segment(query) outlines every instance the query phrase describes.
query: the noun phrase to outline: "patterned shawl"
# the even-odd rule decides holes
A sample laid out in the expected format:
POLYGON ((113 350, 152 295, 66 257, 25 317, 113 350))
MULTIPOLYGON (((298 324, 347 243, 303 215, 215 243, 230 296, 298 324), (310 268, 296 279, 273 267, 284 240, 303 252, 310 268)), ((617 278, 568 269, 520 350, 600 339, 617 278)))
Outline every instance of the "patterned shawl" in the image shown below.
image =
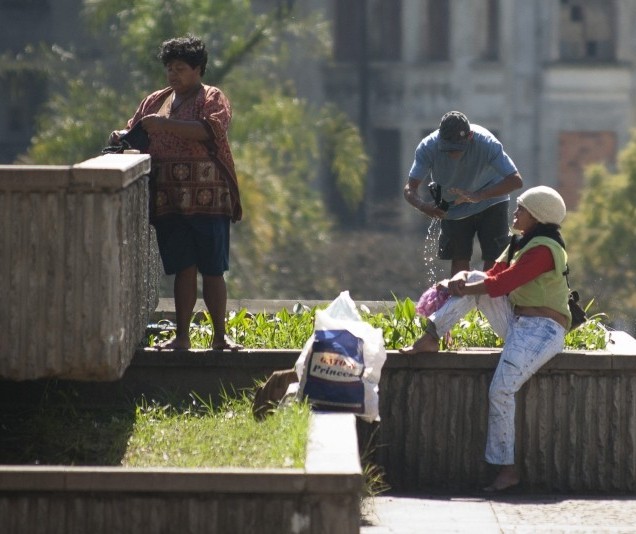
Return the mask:
POLYGON ((186 215, 197 214, 217 215, 222 214, 230 216, 233 223, 242 219, 242 212, 238 183, 232 155, 227 137, 227 132, 231 119, 231 105, 220 89, 203 84, 194 97, 186 100, 174 111, 170 112, 173 90, 169 87, 153 93, 144 99, 128 124, 129 128, 146 115, 157 114, 180 120, 196 120, 203 124, 209 134, 209 139, 205 141, 187 140, 168 133, 152 134, 148 153, 152 156, 153 196, 152 200, 154 217, 178 213, 186 215))

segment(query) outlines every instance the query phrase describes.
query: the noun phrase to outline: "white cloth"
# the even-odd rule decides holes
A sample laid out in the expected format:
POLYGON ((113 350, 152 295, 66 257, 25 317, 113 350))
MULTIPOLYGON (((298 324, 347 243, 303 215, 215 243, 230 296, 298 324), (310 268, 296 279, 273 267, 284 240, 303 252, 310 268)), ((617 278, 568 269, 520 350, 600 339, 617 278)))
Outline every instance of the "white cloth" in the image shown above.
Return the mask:
MULTIPOLYGON (((515 435, 515 394, 532 375, 563 349, 566 330, 554 320, 541 317, 518 316, 514 314, 512 305, 506 296, 492 298, 487 295, 452 297, 436 312, 428 318, 435 324, 437 333, 441 338, 456 323, 472 309, 476 307, 484 313, 494 331, 504 340, 504 346, 489 389, 489 409, 487 443, 485 456, 488 463, 499 465, 511 465, 515 463, 514 455, 515 435)), ((466 281, 473 282, 485 279, 485 273, 471 270, 466 281)))

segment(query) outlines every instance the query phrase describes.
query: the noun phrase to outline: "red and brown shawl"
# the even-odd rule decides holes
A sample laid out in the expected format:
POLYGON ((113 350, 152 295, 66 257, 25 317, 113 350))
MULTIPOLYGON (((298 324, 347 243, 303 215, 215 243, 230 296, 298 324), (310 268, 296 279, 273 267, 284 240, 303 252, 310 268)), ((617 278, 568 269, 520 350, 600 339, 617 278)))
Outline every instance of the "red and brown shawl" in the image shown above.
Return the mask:
POLYGON ((242 219, 242 212, 237 177, 227 135, 231 119, 231 105, 220 89, 204 84, 193 98, 186 100, 174 111, 170 111, 174 90, 167 88, 153 93, 144 99, 128 124, 128 128, 146 115, 157 114, 180 120, 196 120, 202 123, 209 133, 209 140, 204 142, 184 139, 169 133, 151 134, 148 152, 152 158, 152 218, 173 214, 194 215, 228 215, 234 223, 242 219))

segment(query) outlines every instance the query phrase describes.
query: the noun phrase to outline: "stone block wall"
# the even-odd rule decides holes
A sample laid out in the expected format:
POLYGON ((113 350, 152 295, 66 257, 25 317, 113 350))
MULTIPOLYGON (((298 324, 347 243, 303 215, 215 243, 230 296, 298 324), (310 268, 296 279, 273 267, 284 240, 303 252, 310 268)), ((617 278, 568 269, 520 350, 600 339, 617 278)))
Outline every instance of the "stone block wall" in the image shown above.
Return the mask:
MULTIPOLYGON (((524 490, 538 492, 633 492, 636 488, 636 462, 634 456, 636 429, 636 341, 623 333, 614 332, 615 337, 623 337, 629 348, 621 354, 612 343, 606 351, 582 352, 566 351, 558 355, 530 379, 516 395, 516 462, 520 467, 524 490)), ((499 357, 499 351, 430 354, 388 359, 383 369, 380 387, 380 421, 370 446, 373 460, 385 470, 386 480, 395 492, 449 491, 478 491, 491 481, 497 471, 484 460, 488 415, 488 388, 499 357)), ((371 429, 360 424, 362 443, 369 439, 371 429)))
POLYGON ((362 488, 362 473, 357 447, 354 416, 350 414, 313 414, 304 468, 146 468, 47 466, 0 466, 0 522, 3 532, 9 534, 30 534, 42 532, 47 534, 178 533, 337 534, 352 534, 360 532, 360 503, 362 488))
POLYGON ((0 166, 0 330, 5 333, 0 339, 0 377, 21 380, 51 377, 81 380, 114 380, 121 377, 130 362, 158 300, 157 286, 159 265, 155 239, 148 221, 148 194, 147 177, 150 167, 150 157, 135 155, 106 155, 72 166, 0 166))

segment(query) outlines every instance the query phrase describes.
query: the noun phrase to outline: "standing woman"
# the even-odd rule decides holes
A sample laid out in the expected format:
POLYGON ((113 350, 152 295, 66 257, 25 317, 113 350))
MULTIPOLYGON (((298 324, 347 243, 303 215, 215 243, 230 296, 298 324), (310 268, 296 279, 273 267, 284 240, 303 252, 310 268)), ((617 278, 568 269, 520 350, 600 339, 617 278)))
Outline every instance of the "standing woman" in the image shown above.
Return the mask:
POLYGON ((151 140, 148 151, 152 158, 151 181, 151 223, 155 226, 160 253, 166 274, 174 274, 174 296, 177 326, 176 337, 164 343, 160 348, 173 349, 186 349, 190 348, 189 327, 197 296, 197 271, 202 275, 204 300, 212 318, 214 329, 212 349, 241 349, 225 332, 225 319, 227 295, 224 273, 229 267, 230 222, 240 221, 242 214, 238 184, 227 135, 231 119, 231 105, 220 89, 202 83, 208 57, 204 43, 197 37, 188 35, 163 42, 158 56, 164 66, 169 86, 147 96, 127 124, 127 130, 112 132, 110 142, 117 143, 123 134, 139 121, 151 140))
POLYGON ((564 242, 559 230, 566 213, 564 201, 557 191, 544 185, 529 189, 519 196, 512 227, 514 236, 509 246, 491 269, 485 272, 475 271, 461 271, 450 280, 439 283, 449 288, 451 297, 439 310, 428 317, 426 333, 410 347, 402 350, 403 355, 438 351, 440 338, 472 308, 477 307, 486 315, 493 329, 505 342, 489 390, 489 414, 485 457, 487 462, 501 467, 497 476, 485 491, 500 491, 519 484, 520 478, 515 462, 515 394, 540 368, 563 349, 565 336, 571 325, 571 315, 568 305, 569 290, 566 279, 567 259, 564 242))

